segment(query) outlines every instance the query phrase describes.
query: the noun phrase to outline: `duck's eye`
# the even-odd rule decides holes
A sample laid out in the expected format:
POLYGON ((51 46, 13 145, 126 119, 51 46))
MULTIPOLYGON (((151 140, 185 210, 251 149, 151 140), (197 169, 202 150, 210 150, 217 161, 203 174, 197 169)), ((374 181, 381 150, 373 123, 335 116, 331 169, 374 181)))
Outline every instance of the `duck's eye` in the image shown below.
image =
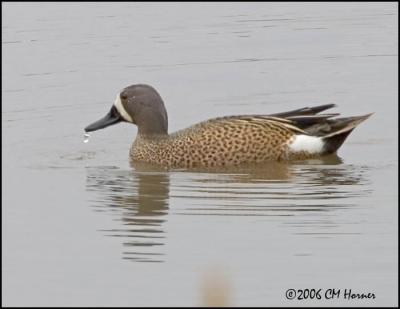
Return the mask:
POLYGON ((125 94, 121 94, 120 96, 122 100, 126 100, 127 99, 127 95, 125 94))

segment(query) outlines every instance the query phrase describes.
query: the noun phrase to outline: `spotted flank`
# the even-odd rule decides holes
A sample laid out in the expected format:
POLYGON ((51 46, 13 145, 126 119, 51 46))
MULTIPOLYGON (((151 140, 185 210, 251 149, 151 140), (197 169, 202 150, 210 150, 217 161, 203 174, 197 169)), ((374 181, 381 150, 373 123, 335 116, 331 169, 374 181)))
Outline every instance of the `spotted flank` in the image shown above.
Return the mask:
POLYGON ((336 105, 330 104, 267 115, 243 115, 220 117, 201 122, 183 130, 168 135, 168 117, 163 101, 155 89, 147 85, 134 85, 126 88, 118 95, 113 106, 108 114, 103 118, 85 128, 86 132, 94 131, 121 121, 129 122, 138 125, 138 134, 130 150, 130 158, 132 162, 142 162, 170 168, 191 168, 233 166, 250 163, 260 163, 270 161, 278 161, 306 159, 335 153, 354 128, 371 115, 342 118, 334 118, 340 114, 318 114, 336 105))

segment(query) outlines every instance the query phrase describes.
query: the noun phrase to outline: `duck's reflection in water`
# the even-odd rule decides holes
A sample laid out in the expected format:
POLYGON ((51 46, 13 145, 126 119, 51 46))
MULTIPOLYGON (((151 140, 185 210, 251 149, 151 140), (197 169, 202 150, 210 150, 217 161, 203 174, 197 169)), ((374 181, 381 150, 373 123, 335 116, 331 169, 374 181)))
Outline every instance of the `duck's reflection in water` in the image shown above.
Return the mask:
POLYGON ((123 241, 124 249, 123 258, 133 260, 139 262, 162 262, 164 254, 162 248, 166 237, 163 225, 166 219, 165 215, 168 213, 169 189, 169 175, 164 172, 141 172, 129 170, 121 170, 117 168, 109 167, 94 167, 92 168, 87 168, 87 186, 88 190, 97 191, 99 198, 95 202, 96 209, 100 211, 115 211, 117 214, 117 220, 121 221, 123 228, 113 229, 103 229, 107 236, 120 237, 123 241))
MULTIPOLYGON (((232 216, 248 218, 249 216, 263 218, 268 221, 268 217, 281 217, 280 225, 294 227, 293 233, 325 233, 328 229, 349 223, 343 221, 343 216, 335 216, 337 210, 350 209, 357 205, 360 198, 365 198, 369 193, 368 177, 364 177, 365 167, 346 165, 337 155, 320 159, 287 163, 277 162, 255 166, 246 166, 213 170, 194 170, 186 171, 157 169, 146 165, 134 165, 132 170, 123 170, 107 167, 93 167, 87 169, 87 182, 88 190, 97 191, 98 199, 94 202, 97 210, 115 211, 118 220, 122 222, 122 228, 102 230, 109 236, 121 237, 124 247, 124 259, 145 262, 160 262, 164 260, 163 246, 166 242, 165 223, 169 209, 169 202, 173 201, 173 212, 169 215, 210 216, 232 216)), ((190 219, 186 218, 185 222, 190 225, 190 219)))
POLYGON ((364 197, 370 190, 364 175, 366 168, 344 164, 338 156, 331 156, 318 159, 286 163, 275 163, 252 166, 241 167, 234 170, 219 170, 218 173, 205 172, 173 173, 170 199, 185 199, 184 207, 174 206, 174 214, 190 215, 239 216, 256 216, 260 217, 277 216, 296 216, 302 213, 328 212, 338 209, 353 207, 358 197, 364 197))

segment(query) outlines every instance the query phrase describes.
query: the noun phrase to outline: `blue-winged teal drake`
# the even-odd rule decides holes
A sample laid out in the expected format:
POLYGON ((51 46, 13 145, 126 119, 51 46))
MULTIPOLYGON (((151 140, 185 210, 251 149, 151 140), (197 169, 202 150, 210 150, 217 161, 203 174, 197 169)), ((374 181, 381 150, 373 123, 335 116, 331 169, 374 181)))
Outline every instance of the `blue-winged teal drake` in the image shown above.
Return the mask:
POLYGON ((257 163, 271 161, 306 159, 320 156, 335 153, 355 127, 371 115, 331 119, 340 114, 317 114, 327 109, 334 107, 334 103, 308 108, 303 108, 287 112, 265 115, 239 115, 214 118, 168 135, 168 122, 167 113, 162 99, 155 89, 149 85, 139 84, 127 87, 118 94, 114 104, 108 114, 103 118, 86 127, 85 132, 94 131, 122 121, 136 124, 138 128, 137 136, 130 150, 130 159, 134 162, 142 162, 167 167, 181 168, 231 166, 248 163, 257 163))

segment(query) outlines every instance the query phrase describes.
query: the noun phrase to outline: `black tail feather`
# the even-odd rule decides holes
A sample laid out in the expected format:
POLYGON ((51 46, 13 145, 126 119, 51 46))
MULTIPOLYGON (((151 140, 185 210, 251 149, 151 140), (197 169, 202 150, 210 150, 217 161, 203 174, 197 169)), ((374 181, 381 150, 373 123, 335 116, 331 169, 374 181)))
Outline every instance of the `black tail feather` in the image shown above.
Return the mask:
POLYGON ((326 154, 332 154, 336 152, 344 142, 349 135, 354 129, 354 128, 351 129, 345 132, 326 138, 324 138, 325 144, 324 143, 323 153, 326 154))
POLYGON ((336 119, 328 120, 329 126, 329 132, 322 137, 325 143, 324 146, 324 153, 328 154, 336 152, 346 139, 349 135, 355 128, 357 126, 371 116, 373 114, 366 114, 368 115, 361 116, 341 118, 336 119))
POLYGON ((324 104, 326 105, 322 105, 313 107, 308 107, 280 113, 273 114, 267 115, 269 116, 285 118, 295 116, 297 116, 314 115, 325 110, 332 108, 336 106, 335 104, 324 104))

